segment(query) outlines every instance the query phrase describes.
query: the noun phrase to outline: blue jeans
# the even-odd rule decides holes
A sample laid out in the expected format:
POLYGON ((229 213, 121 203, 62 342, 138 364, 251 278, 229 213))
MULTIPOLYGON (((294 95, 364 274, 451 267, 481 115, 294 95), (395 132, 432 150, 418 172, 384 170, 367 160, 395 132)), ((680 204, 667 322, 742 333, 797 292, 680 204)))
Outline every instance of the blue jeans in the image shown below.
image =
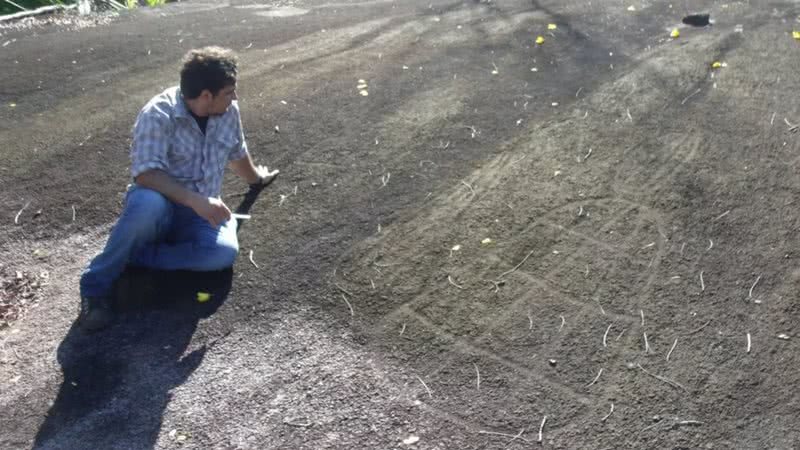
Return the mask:
POLYGON ((82 297, 107 297, 111 295, 113 284, 128 264, 162 270, 178 270, 209 271, 220 270, 232 266, 238 253, 238 244, 235 220, 230 220, 216 228, 189 208, 171 201, 156 191, 134 185, 128 191, 122 213, 111 233, 103 251, 93 259, 82 275, 80 282, 80 291, 82 297))

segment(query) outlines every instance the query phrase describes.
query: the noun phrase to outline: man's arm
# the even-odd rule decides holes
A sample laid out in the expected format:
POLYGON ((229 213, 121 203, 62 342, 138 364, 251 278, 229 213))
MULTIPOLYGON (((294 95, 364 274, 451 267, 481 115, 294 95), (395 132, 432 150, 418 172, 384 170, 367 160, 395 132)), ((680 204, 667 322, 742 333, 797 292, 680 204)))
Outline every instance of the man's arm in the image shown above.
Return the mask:
POLYGON ((172 201, 179 204, 189 207, 206 220, 215 228, 224 222, 230 219, 231 213, 225 204, 219 199, 206 197, 187 189, 181 185, 165 172, 157 169, 152 169, 141 173, 134 178, 137 185, 157 191, 172 201))
POLYGON ((265 184, 279 173, 279 170, 270 171, 267 166, 255 166, 248 152, 244 157, 242 158, 230 161, 229 166, 233 172, 243 179, 246 183, 251 185, 258 184, 265 184))

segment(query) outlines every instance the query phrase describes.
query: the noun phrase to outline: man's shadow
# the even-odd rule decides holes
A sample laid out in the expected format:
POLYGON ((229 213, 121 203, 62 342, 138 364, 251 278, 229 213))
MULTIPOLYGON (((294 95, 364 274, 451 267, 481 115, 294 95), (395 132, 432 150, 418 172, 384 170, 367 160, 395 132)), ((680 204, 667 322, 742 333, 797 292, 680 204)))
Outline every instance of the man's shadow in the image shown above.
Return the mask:
MULTIPOLYGON (((116 322, 110 329, 87 335, 75 321, 58 348, 57 357, 63 372, 63 381, 58 394, 36 436, 33 448, 74 449, 153 448, 160 432, 163 413, 171 398, 171 390, 180 385, 200 366, 207 350, 206 345, 185 354, 200 319, 210 317, 226 301, 232 285, 233 269, 214 272, 156 272, 129 269, 123 277, 127 282, 115 300, 116 322), (209 298, 198 296, 198 292, 209 294, 209 298)), ((264 188, 251 187, 235 212, 246 214, 264 188)))

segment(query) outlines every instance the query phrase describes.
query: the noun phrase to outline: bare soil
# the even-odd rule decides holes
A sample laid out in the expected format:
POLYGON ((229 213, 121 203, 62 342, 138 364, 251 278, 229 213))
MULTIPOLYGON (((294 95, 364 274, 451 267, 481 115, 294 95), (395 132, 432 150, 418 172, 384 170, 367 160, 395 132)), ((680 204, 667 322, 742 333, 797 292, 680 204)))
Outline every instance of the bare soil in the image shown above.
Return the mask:
POLYGON ((234 0, 229 3, 187 1, 75 26, 55 24, 0 28, 0 233, 3 285, 19 273, 48 275, 32 307, 0 332, 0 449, 524 448, 643 448, 795 449, 800 441, 797 290, 800 285, 797 201, 800 162, 797 62, 800 9, 795 2, 762 0, 677 2, 551 1, 287 1, 258 3, 234 0), (129 179, 127 152, 134 115, 151 96, 176 82, 178 60, 188 49, 211 43, 237 49, 241 59, 240 100, 249 145, 256 160, 281 169, 281 178, 257 196, 240 196, 247 188, 229 176, 224 201, 254 215, 240 230, 242 254, 233 270, 214 274, 164 273, 149 287, 131 282, 115 328, 87 336, 76 327, 78 278, 87 261, 101 249, 129 179), (710 12, 714 25, 698 29, 680 24, 683 15, 710 12), (198 290, 213 293, 213 302, 200 305, 193 299, 198 290))

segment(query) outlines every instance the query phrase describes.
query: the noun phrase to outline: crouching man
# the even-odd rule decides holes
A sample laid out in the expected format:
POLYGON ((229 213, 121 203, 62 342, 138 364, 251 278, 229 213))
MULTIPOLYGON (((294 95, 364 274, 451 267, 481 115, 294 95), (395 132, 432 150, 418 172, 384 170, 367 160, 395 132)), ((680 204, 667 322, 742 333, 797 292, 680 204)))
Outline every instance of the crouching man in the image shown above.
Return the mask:
POLYGON ((263 166, 255 166, 248 152, 242 127, 236 92, 237 60, 231 51, 217 47, 208 47, 190 51, 185 58, 180 75, 180 85, 166 90, 149 101, 140 112, 134 126, 131 152, 131 170, 134 182, 127 192, 123 210, 109 237, 104 250, 91 261, 80 280, 81 309, 80 324, 87 331, 100 330, 112 322, 111 301, 112 286, 128 265, 164 270, 214 271, 232 266, 238 253, 236 221, 231 219, 231 212, 219 197, 226 164, 247 183, 253 185, 265 184, 278 173, 263 166))

